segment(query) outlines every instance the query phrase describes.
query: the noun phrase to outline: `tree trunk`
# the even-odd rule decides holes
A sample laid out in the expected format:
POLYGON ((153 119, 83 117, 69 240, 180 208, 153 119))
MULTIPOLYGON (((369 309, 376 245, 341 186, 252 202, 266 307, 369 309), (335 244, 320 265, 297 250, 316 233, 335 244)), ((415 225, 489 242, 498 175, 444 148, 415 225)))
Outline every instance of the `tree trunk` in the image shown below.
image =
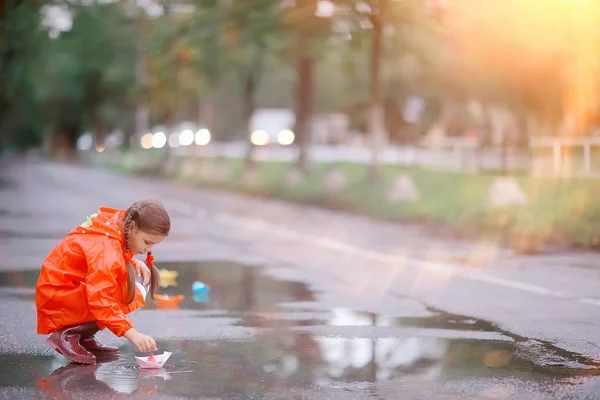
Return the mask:
MULTIPOLYGON (((148 73, 148 56, 145 50, 139 46, 135 67, 136 79, 138 84, 141 89, 142 95, 137 100, 135 115, 135 132, 133 142, 136 146, 140 146, 142 136, 149 131, 149 121, 150 111, 147 103, 148 73)), ((138 20, 138 30, 141 37, 144 37, 145 34, 142 20, 138 20)))
MULTIPOLYGON (((135 146, 133 142, 135 137, 137 137, 135 130, 136 130, 136 123, 135 114, 136 108, 128 110, 127 117, 124 124, 123 141, 121 146, 123 150, 128 151, 134 146, 135 146)), ((135 105, 132 106, 135 107, 135 105)))
POLYGON ((381 69, 382 47, 382 23, 380 19, 380 14, 372 19, 372 35, 371 60, 371 99, 369 121, 369 130, 371 150, 371 162, 369 166, 368 175, 369 180, 374 181, 378 180, 381 174, 379 153, 384 137, 384 113, 382 105, 381 92, 381 69))
POLYGON ((500 171, 501 176, 507 176, 508 174, 508 130, 505 128, 503 131, 502 137, 501 150, 501 173, 500 171))
POLYGON ((53 134, 51 144, 51 153, 54 159, 61 161, 72 161, 74 158, 77 139, 77 135, 78 129, 72 127, 66 128, 58 128, 53 134))
POLYGON ((10 5, 3 0, 0 0, 0 26, 4 27, 0 31, 0 41, 3 45, 3 50, 0 56, 0 148, 5 147, 10 141, 12 134, 5 121, 11 113, 11 105, 8 96, 8 91, 9 79, 7 72, 11 63, 13 63, 17 55, 16 49, 12 45, 9 40, 7 27, 9 19, 7 10, 10 5))
POLYGON ((94 125, 94 142, 96 150, 100 149, 104 149, 105 147, 105 141, 107 134, 104 124, 100 121, 96 121, 94 125))
MULTIPOLYGON (((212 141, 216 136, 216 128, 215 109, 212 100, 200 100, 198 104, 198 125, 200 129, 205 128, 209 131, 212 141)), ((201 154, 201 150, 202 146, 195 145, 193 153, 197 155, 201 154)))
POLYGON ((199 121, 199 126, 208 129, 212 136, 215 134, 216 129, 215 108, 212 100, 208 99, 206 100, 200 100, 198 106, 199 121))
POLYGON ((299 156, 297 161, 298 167, 303 173, 308 173, 310 169, 310 165, 309 154, 312 134, 311 123, 313 95, 313 78, 314 60, 309 57, 302 57, 297 64, 298 81, 296 105, 296 133, 298 137, 299 156))
POLYGON ((255 147, 250 140, 251 130, 250 122, 256 106, 255 101, 255 97, 256 81, 254 73, 249 72, 246 77, 244 82, 243 99, 243 117, 247 133, 248 147, 245 162, 245 166, 248 167, 254 166, 255 162, 254 157, 255 147))
POLYGON ((130 142, 133 142, 133 147, 139 147, 141 144, 141 139, 143 135, 149 131, 149 111, 148 107, 144 104, 137 104, 135 114, 135 133, 133 136, 133 140, 130 139, 130 142))
POLYGON ((489 104, 484 103, 483 107, 484 113, 483 122, 480 127, 480 131, 479 144, 477 147, 477 160, 476 167, 477 171, 481 171, 485 169, 484 163, 486 152, 488 148, 494 149, 491 145, 492 141, 492 121, 490 113, 489 104))
POLYGON ((516 160, 516 166, 518 169, 521 165, 519 161, 521 160, 524 153, 526 154, 529 159, 531 159, 530 148, 529 143, 530 131, 530 127, 528 121, 528 114, 524 111, 524 107, 520 107, 517 111, 516 109, 518 135, 517 138, 516 153, 513 155, 516 160))
POLYGON ((169 143, 170 136, 174 130, 175 112, 171 111, 166 111, 164 119, 166 127, 166 132, 164 132, 167 140, 162 150, 164 155, 163 158, 164 166, 171 157, 173 152, 171 147, 169 143))

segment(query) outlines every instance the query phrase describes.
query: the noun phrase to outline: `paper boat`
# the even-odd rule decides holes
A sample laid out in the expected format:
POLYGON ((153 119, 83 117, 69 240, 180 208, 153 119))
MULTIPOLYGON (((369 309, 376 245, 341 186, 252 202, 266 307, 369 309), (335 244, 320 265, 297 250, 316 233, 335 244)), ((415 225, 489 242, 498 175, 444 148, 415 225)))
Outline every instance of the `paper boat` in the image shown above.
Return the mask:
POLYGON ((159 270, 160 282, 160 286, 165 288, 169 286, 177 286, 177 280, 176 280, 179 273, 179 272, 175 271, 171 271, 166 269, 161 269, 159 270))
POLYGON ((152 354, 147 357, 141 357, 135 356, 136 360, 141 368, 148 369, 159 369, 163 367, 166 362, 170 357, 172 353, 170 352, 165 352, 162 354, 154 355, 152 354))
POLYGON ((182 301, 184 300, 185 296, 183 295, 170 296, 166 295, 162 295, 156 294, 155 297, 157 301, 158 301, 160 305, 168 306, 172 306, 177 305, 182 301))

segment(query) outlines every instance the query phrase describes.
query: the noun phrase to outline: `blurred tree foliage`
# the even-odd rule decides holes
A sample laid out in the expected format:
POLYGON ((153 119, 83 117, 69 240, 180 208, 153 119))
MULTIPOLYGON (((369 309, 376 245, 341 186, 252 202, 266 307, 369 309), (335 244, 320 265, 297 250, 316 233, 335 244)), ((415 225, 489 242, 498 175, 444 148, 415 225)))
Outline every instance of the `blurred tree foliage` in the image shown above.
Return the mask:
MULTIPOLYGON (((443 8, 430 1, 356 0, 220 0, 154 1, 141 8, 136 1, 8 0, 0 2, 0 146, 22 148, 46 143, 52 149, 72 149, 78 136, 87 131, 95 132, 98 142, 116 128, 134 134, 136 110, 141 104, 147 105, 150 125, 171 126, 181 121, 196 121, 209 127, 215 138, 247 138, 247 120, 256 107, 287 107, 296 110, 298 141, 304 151, 310 142, 310 118, 314 113, 345 111, 351 118, 352 127, 371 134, 382 127, 394 140, 406 142, 415 140, 437 121, 447 117, 448 110, 455 110, 449 133, 466 134, 473 125, 488 135, 491 116, 475 122, 466 110, 474 100, 485 110, 501 107, 508 110, 521 122, 517 137, 526 138, 530 119, 547 131, 555 131, 571 108, 582 116, 579 131, 588 134, 598 121, 597 83, 592 81, 594 60, 582 45, 572 49, 568 37, 539 34, 536 40, 524 40, 535 29, 539 32, 563 22, 559 12, 532 19, 517 18, 519 10, 534 0, 500 2, 489 8, 486 1, 458 0, 443 8), (417 123, 405 120, 406 104, 415 97, 424 100, 423 113, 417 123), (587 72, 587 92, 571 90, 573 71, 587 72), (66 15, 68 23, 59 30, 54 24, 66 15), (565 99, 571 99, 571 107, 565 106, 565 99)), ((574 9, 572 22, 585 15, 591 28, 599 15, 574 9)), ((583 40, 580 33, 563 29, 559 32, 572 32, 571 38, 583 40)), ((299 165, 308 168, 305 151, 299 165)))
POLYGON ((39 28, 41 20, 40 10, 42 2, 33 0, 5 0, 0 3, 0 133, 0 146, 3 150, 8 146, 21 148, 38 144, 41 140, 44 129, 42 114, 42 105, 36 94, 36 75, 39 71, 42 59, 40 52, 48 42, 47 37, 39 28))

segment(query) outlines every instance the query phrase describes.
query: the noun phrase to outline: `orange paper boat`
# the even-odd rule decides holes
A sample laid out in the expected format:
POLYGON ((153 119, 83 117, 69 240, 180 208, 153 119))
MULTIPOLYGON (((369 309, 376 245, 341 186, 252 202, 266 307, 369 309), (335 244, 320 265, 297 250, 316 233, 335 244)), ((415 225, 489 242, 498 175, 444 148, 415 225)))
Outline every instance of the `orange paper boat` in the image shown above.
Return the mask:
POLYGON ((161 306, 173 306, 177 305, 182 301, 184 300, 185 296, 183 295, 170 296, 166 295, 162 295, 156 294, 155 296, 157 301, 158 301, 161 306))

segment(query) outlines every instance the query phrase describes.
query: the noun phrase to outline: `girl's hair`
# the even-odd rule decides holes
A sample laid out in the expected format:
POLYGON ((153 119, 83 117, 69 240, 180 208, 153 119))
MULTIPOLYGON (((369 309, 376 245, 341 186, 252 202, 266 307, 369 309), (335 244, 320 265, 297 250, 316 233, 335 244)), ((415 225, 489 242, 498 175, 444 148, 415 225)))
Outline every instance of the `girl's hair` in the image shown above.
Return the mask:
MULTIPOLYGON (((167 236, 170 230, 170 218, 164 207, 159 203, 153 200, 142 200, 134 203, 127 209, 124 220, 125 257, 127 264, 127 272, 128 278, 124 303, 129 304, 135 299, 135 285, 136 275, 131 258, 132 256, 129 243, 129 236, 132 222, 134 222, 138 228, 146 233, 167 236)), ((150 296, 153 302, 157 303, 155 294, 160 282, 160 277, 158 271, 153 262, 154 259, 150 251, 147 253, 146 263, 151 273, 150 292, 150 296)))

